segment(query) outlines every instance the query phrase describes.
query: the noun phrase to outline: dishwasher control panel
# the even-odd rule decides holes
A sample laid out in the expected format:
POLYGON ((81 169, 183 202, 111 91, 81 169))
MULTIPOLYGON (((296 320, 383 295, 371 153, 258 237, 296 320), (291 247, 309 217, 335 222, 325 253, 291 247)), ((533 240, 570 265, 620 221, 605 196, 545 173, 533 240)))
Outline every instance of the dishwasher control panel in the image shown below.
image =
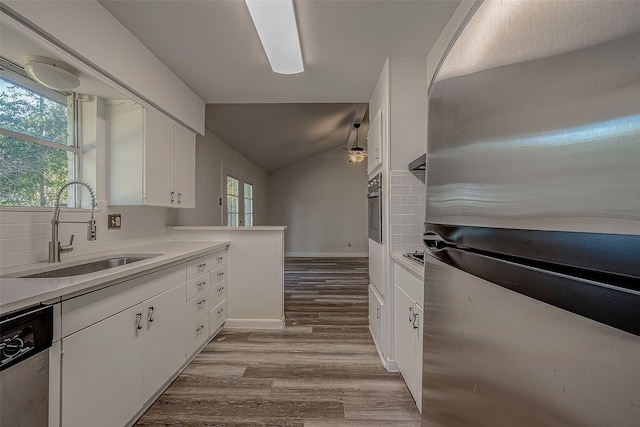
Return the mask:
POLYGON ((0 371, 1 371, 51 346, 53 334, 53 308, 50 306, 41 306, 5 315, 0 318, 0 371))

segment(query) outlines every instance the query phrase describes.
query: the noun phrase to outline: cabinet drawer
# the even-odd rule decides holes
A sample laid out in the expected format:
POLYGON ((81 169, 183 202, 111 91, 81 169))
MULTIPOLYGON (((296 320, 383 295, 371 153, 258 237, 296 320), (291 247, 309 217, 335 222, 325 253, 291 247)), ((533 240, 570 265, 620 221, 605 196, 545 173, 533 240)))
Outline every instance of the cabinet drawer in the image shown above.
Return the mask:
POLYGON ((225 280, 223 282, 212 285, 210 289, 210 293, 211 307, 215 307, 221 302, 226 299, 226 290, 227 284, 225 280))
POLYGON ((423 304, 424 284, 421 280, 416 277, 411 273, 398 264, 394 262, 394 282, 415 301, 421 305, 423 304))
POLYGON ((226 250, 225 250, 214 253, 212 256, 213 262, 213 268, 220 267, 218 266, 226 265, 226 250))
POLYGON ((188 280, 186 288, 186 300, 189 300, 193 298, 197 295, 204 292, 209 289, 210 283, 210 275, 207 273, 198 276, 192 279, 188 280))
POLYGON ((194 278, 209 271, 214 267, 213 260, 213 255, 209 254, 187 262, 187 280, 194 278))
POLYGON ((209 314, 207 313, 195 322, 190 324, 187 328, 186 335, 186 351, 187 357, 190 357, 199 347, 205 343, 209 336, 209 314))
POLYGON ((188 301, 186 306, 187 314, 187 324, 196 323, 201 317, 209 312, 213 306, 212 304, 212 300, 208 292, 204 292, 197 295, 193 298, 188 301))
POLYGON ((212 287, 214 287, 219 284, 225 281, 226 281, 227 274, 227 270, 226 266, 222 266, 222 267, 217 268, 209 273, 210 275, 210 282, 212 287))
POLYGON ((213 335, 224 323, 226 319, 226 299, 213 308, 210 313, 210 331, 213 335))

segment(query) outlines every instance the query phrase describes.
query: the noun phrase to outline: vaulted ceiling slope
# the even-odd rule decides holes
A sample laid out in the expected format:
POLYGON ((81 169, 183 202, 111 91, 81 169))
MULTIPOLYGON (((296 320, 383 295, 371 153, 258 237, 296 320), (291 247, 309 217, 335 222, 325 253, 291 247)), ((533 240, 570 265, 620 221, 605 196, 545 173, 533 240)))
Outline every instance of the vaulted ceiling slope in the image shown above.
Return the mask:
MULTIPOLYGON (((289 109, 277 105, 284 103, 313 104, 327 103, 348 104, 368 103, 386 57, 426 56, 439 34, 458 5, 460 0, 293 0, 303 54, 305 72, 294 75, 281 75, 272 72, 244 1, 240 0, 166 0, 160 1, 130 0, 126 1, 100 0, 102 5, 208 104, 228 104, 224 106, 208 108, 206 126, 255 163, 264 164, 266 170, 282 166, 282 162, 265 164, 272 153, 282 156, 286 153, 276 147, 292 138, 278 138, 275 134, 269 143, 263 135, 247 134, 241 141, 238 136, 241 132, 236 121, 225 122, 214 118, 212 111, 221 114, 231 104, 270 104, 260 110, 260 116, 269 117, 275 129, 294 125, 289 109)), ((299 152, 300 156, 309 155, 312 151, 289 147, 288 153, 299 152)), ((245 114, 244 126, 249 127, 256 118, 245 114)), ((309 124, 309 129, 319 129, 324 118, 319 115, 317 124, 309 124)), ((331 148, 349 143, 345 139, 333 143, 331 148)), ((310 136, 307 141, 320 141, 310 136)))
MULTIPOLYGON (((354 122, 363 122, 362 126, 359 130, 359 146, 365 145, 368 128, 367 104, 335 103, 326 104, 320 103, 281 103, 277 104, 208 104, 206 108, 206 119, 207 128, 243 155, 251 160, 268 173, 339 146, 351 147, 355 140, 354 122)), ((347 162, 347 153, 345 152, 343 161, 347 162)))

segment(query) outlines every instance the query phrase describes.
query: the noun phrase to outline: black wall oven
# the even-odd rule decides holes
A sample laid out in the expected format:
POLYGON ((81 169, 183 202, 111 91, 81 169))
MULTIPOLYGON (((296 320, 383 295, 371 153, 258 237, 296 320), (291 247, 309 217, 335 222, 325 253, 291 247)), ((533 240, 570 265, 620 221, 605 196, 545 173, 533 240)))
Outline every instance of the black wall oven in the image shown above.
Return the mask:
POLYGON ((382 243, 382 174, 379 173, 368 181, 368 192, 367 196, 368 200, 368 237, 378 243, 382 243))

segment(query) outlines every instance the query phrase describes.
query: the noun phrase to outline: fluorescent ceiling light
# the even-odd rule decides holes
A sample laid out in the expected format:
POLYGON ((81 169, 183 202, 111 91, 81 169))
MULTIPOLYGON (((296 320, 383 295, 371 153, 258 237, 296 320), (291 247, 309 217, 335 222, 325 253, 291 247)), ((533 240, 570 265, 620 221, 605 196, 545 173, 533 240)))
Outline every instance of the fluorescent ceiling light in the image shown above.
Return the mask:
POLYGON ((273 71, 282 74, 295 74, 304 71, 302 56, 292 0, 245 0, 247 6, 273 71))

